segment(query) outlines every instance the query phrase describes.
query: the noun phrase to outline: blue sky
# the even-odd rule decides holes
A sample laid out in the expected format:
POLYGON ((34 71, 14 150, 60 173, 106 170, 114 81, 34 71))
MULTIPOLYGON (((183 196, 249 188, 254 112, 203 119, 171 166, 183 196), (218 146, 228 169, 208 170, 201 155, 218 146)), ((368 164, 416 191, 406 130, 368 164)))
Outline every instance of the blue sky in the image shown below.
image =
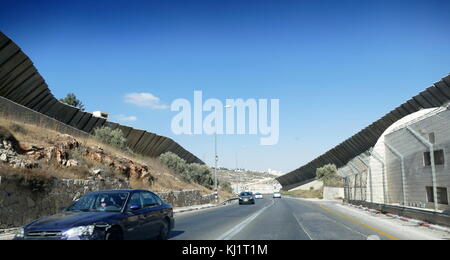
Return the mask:
POLYGON ((136 119, 121 123, 171 137, 210 165, 213 161, 213 136, 178 136, 171 133, 170 122, 176 113, 164 108, 177 98, 193 99, 193 90, 202 90, 205 97, 223 100, 227 98, 280 98, 280 142, 274 146, 259 146, 259 136, 219 136, 220 165, 233 168, 238 156, 238 166, 260 170, 269 168, 287 172, 303 165, 343 141, 450 72, 450 1, 355 1, 263 1, 169 1, 16 1, 4 1, 0 10, 0 30, 13 39, 31 58, 57 98, 73 91, 83 101, 88 111, 102 110, 110 113, 112 121, 136 119), (132 93, 148 93, 158 98, 160 107, 141 107, 126 102, 126 95, 132 93))

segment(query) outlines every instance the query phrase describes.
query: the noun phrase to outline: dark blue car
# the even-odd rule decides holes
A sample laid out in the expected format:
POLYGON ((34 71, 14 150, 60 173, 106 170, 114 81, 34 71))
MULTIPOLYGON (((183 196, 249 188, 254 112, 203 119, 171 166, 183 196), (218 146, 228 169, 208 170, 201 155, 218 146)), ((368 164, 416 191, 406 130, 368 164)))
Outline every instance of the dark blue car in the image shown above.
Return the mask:
POLYGON ((173 209, 171 205, 164 202, 155 194, 149 191, 143 190, 115 190, 111 191, 102 191, 90 193, 84 196, 75 202, 61 213, 33 221, 19 230, 15 238, 17 240, 41 240, 45 239, 60 240, 120 240, 167 239, 174 226, 173 209))

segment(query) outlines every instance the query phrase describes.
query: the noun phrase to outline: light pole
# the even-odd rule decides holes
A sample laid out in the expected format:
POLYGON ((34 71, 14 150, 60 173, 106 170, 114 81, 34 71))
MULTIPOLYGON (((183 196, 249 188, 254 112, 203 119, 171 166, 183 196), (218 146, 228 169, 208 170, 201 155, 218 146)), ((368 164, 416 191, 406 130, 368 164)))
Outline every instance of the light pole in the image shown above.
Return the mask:
POLYGON ((216 125, 215 139, 214 137, 215 147, 215 159, 214 181, 214 185, 216 200, 218 200, 218 189, 217 176, 218 160, 219 160, 217 152, 217 127, 216 125))
MULTIPOLYGON (((217 152, 217 129, 218 131, 217 125, 217 121, 215 125, 216 126, 215 135, 214 134, 215 152, 215 159, 214 157, 215 162, 214 179, 214 183, 215 195, 217 202, 219 199, 218 189, 217 174, 218 164, 219 158, 217 152)), ((231 105, 227 105, 223 107, 226 109, 233 107, 231 105)))

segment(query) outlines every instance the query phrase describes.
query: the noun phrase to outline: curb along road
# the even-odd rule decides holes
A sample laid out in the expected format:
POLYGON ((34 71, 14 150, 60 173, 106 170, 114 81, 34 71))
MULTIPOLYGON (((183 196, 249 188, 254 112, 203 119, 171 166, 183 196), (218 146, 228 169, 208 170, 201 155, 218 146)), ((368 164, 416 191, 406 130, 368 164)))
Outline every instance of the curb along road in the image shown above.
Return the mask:
POLYGON ((351 207, 370 212, 374 214, 381 215, 383 215, 394 219, 398 219, 402 221, 410 223, 429 228, 433 230, 449 233, 450 233, 450 228, 444 227, 441 226, 428 223, 427 222, 409 218, 399 216, 394 214, 388 213, 385 214, 377 210, 366 208, 368 207, 359 206, 351 204, 345 203, 342 204, 344 205, 351 206, 351 207))

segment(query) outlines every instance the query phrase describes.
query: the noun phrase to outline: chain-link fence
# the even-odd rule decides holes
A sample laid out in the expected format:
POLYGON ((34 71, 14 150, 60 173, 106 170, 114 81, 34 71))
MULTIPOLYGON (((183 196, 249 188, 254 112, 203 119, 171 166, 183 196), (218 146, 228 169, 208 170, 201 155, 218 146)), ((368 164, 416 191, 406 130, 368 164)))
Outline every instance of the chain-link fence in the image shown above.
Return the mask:
POLYGON ((450 152, 450 112, 447 107, 438 107, 440 108, 425 109, 405 117, 392 125, 380 138, 377 143, 372 149, 350 161, 346 166, 339 169, 339 173, 345 178, 345 192, 346 200, 353 201, 363 201, 381 204, 386 204, 440 211, 449 211, 448 191, 450 187, 450 162, 449 158, 450 152))

